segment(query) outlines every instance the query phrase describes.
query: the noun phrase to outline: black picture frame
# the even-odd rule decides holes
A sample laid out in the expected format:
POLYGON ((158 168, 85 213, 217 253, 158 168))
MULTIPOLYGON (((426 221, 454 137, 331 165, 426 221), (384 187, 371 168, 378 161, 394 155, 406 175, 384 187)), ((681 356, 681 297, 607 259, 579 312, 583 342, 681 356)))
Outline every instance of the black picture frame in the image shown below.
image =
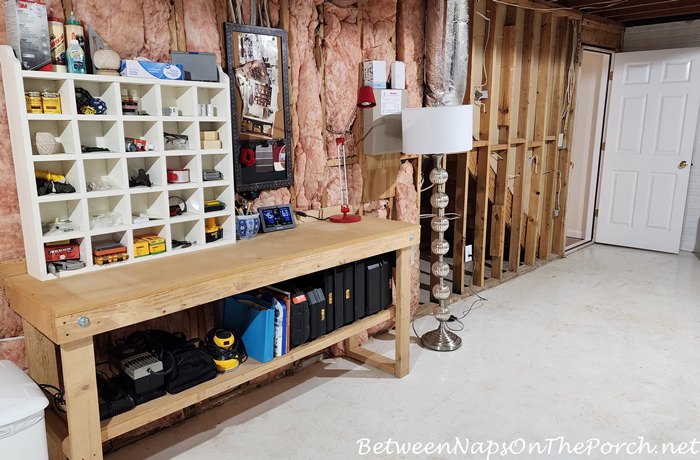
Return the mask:
POLYGON ((293 186, 293 155, 291 141, 291 125, 289 95, 288 54, 288 38, 286 30, 230 23, 224 23, 226 53, 226 67, 230 82, 230 94, 232 118, 232 137, 235 191, 242 192, 293 186), (278 38, 278 59, 277 66, 279 82, 278 89, 278 106, 281 99, 281 106, 275 116, 271 139, 243 132, 241 126, 242 101, 235 71, 239 64, 238 50, 240 34, 249 34, 271 36, 278 38), (259 145, 272 143, 276 149, 284 148, 285 158, 284 171, 260 171, 259 168, 247 166, 241 162, 241 153, 244 148, 253 148, 259 145), (283 122, 284 127, 279 126, 283 122))

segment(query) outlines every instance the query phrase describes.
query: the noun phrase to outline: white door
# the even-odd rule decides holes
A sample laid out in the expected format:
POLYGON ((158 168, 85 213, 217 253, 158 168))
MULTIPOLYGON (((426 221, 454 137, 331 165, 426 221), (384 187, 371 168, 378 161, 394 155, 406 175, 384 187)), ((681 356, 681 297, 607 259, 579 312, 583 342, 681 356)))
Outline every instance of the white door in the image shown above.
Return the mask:
POLYGON ((621 53, 615 55, 613 80, 607 120, 607 130, 602 171, 599 212, 596 234, 596 242, 674 253, 678 253, 689 178, 689 172, 700 103, 700 48, 621 53))

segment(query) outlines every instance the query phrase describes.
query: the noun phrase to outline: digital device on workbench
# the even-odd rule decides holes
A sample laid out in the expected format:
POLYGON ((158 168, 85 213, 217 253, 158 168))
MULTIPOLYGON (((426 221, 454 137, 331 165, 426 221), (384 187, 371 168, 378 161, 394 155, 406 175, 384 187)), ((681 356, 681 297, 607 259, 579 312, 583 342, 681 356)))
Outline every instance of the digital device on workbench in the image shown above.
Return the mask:
POLYGON ((258 208, 260 216, 262 232, 270 232, 293 228, 296 227, 296 221, 292 209, 291 204, 285 204, 258 208))

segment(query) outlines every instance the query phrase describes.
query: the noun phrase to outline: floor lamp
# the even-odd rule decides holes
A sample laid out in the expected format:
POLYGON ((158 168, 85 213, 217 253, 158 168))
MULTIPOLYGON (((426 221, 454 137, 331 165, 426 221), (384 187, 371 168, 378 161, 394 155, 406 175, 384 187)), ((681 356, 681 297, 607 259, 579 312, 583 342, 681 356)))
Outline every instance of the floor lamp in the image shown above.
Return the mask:
POLYGON ((435 188, 431 198, 431 204, 436 210, 431 222, 431 228, 439 236, 431 243, 431 252, 437 256, 437 261, 431 265, 431 272, 438 278, 438 282, 432 287, 432 294, 439 302, 433 313, 439 324, 436 329, 426 333, 420 338, 425 347, 438 351, 452 351, 461 347, 461 338, 449 330, 446 325, 450 315, 450 310, 447 304, 452 289, 445 282, 445 278, 449 273, 450 266, 444 261, 444 256, 449 250, 449 244, 444 238, 444 233, 449 227, 449 221, 445 214, 445 209, 450 201, 445 191, 445 185, 448 179, 448 173, 442 166, 443 154, 466 152, 472 149, 472 106, 463 105, 459 106, 429 107, 414 109, 404 109, 402 113, 402 141, 404 154, 434 155, 435 167, 430 173, 429 179, 435 188))

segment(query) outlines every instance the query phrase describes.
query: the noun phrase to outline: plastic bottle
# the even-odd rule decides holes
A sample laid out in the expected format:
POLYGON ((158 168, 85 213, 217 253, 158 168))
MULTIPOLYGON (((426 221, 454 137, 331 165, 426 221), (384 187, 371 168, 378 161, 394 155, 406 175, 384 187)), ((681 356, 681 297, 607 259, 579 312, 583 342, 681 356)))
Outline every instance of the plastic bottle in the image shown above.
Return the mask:
POLYGON ((49 16, 49 21, 48 21, 50 36, 50 46, 52 65, 52 71, 63 73, 67 71, 65 55, 66 49, 66 44, 64 28, 64 24, 57 18, 53 16, 49 16))
POLYGON ((68 47, 66 55, 68 70, 71 73, 77 73, 86 74, 85 55, 83 50, 80 46, 78 40, 71 40, 68 47))
POLYGON ((80 47, 85 51, 84 34, 83 27, 82 27, 72 11, 71 12, 70 17, 66 20, 65 31, 66 42, 68 43, 72 40, 77 40, 80 47))

